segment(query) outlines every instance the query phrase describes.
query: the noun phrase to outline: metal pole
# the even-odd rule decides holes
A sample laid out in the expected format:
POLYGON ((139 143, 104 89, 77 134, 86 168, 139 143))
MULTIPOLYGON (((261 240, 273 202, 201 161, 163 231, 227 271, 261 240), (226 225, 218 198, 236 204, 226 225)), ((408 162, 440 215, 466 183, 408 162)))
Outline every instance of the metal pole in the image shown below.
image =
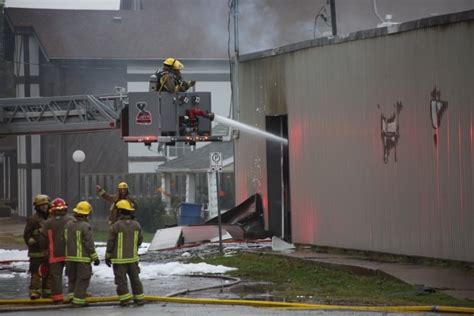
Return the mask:
POLYGON ((2 165, 3 169, 3 194, 2 198, 5 199, 7 199, 7 178, 8 180, 7 175, 6 163, 7 159, 6 157, 3 153, 1 156, 2 165))
POLYGON ((232 110, 230 114, 230 118, 239 120, 240 115, 239 98, 239 85, 238 81, 239 73, 239 66, 238 61, 240 52, 239 43, 239 11, 238 13, 239 2, 238 0, 234 0, 233 14, 234 24, 234 54, 231 71, 233 70, 232 86, 232 110))
MULTIPOLYGON (((285 191, 284 184, 284 147, 283 143, 280 143, 280 168, 281 180, 280 186, 281 193, 280 191, 281 205, 281 238, 284 239, 285 237, 285 206, 286 206, 285 202, 284 189, 285 191)), ((284 117, 280 116, 280 132, 279 136, 283 138, 283 118, 284 117)))
POLYGON ((330 0, 331 21, 332 29, 332 35, 335 36, 337 35, 337 26, 336 15, 335 0, 330 0))
POLYGON ((235 57, 237 57, 238 59, 239 53, 239 37, 238 22, 239 17, 238 10, 239 0, 234 0, 233 16, 234 20, 234 45, 235 57))
POLYGON ((220 189, 219 180, 219 174, 217 170, 215 171, 216 177, 216 183, 217 199, 217 203, 218 219, 218 223, 219 243, 219 250, 221 254, 223 254, 222 235, 222 229, 221 214, 219 198, 220 189))
POLYGON ((81 200, 81 182, 80 175, 81 177, 80 167, 81 163, 77 163, 78 165, 78 201, 76 202, 80 202, 81 200))

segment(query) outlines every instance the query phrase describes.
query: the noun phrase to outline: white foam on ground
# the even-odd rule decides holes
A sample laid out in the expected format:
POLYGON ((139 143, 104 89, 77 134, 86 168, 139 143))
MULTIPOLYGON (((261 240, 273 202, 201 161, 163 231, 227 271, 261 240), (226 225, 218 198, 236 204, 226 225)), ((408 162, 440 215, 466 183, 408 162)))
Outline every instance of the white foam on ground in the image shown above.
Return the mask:
MULTIPOLYGON (((222 274, 231 271, 236 270, 236 268, 228 267, 221 265, 216 266, 204 263, 199 263, 195 264, 191 263, 171 262, 162 264, 146 262, 140 264, 141 273, 140 278, 144 280, 153 280, 158 278, 161 276, 182 275, 197 274, 222 274)), ((105 247, 97 247, 96 250, 102 258, 100 266, 93 266, 93 278, 104 279, 114 279, 113 269, 106 266, 103 259, 105 256, 105 247)), ((22 272, 2 273, 0 275, 0 280, 10 279, 16 277, 28 277, 28 262, 12 262, 1 267, 22 272)), ((7 261, 28 259, 26 250, 6 250, 0 249, 0 261, 7 261)), ((146 252, 149 244, 144 244, 142 249, 146 252)))
POLYGON ((194 264, 192 263, 172 262, 163 264, 159 264, 153 267, 153 273, 160 275, 176 275, 199 274, 220 274, 225 273, 229 271, 237 270, 237 268, 228 267, 221 265, 216 266, 205 263, 198 263, 194 264))
POLYGON ((11 279, 15 278, 16 277, 24 278, 29 277, 28 273, 26 272, 12 272, 14 273, 6 274, 0 274, 0 280, 11 279))
MULTIPOLYGON (((98 255, 101 260, 105 259, 106 247, 106 243, 102 242, 95 242, 95 249, 98 255)), ((147 253, 150 243, 142 243, 139 248, 138 250, 138 254, 141 255, 147 253)))
POLYGON ((10 250, 0 249, 0 262, 3 261, 8 261, 25 260, 29 260, 28 256, 27 255, 27 250, 10 250))
MULTIPOLYGON (((179 262, 170 262, 164 264, 140 263, 140 270, 141 268, 140 278, 144 280, 153 280, 158 278, 161 276, 181 275, 200 274, 222 274, 237 269, 220 265, 217 266, 204 263, 191 264, 187 264, 179 262)), ((93 268, 94 278, 105 279, 113 279, 114 277, 112 268, 108 267, 102 262, 100 266, 94 266, 93 268)))

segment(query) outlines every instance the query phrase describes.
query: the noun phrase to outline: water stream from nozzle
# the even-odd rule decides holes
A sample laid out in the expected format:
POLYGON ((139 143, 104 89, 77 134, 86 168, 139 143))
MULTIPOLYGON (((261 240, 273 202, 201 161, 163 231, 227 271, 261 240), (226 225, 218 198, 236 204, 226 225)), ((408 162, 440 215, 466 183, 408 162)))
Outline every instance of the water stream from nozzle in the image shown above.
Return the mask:
POLYGON ((288 144, 288 140, 284 138, 275 135, 268 132, 263 131, 255 127, 250 126, 240 122, 215 114, 214 119, 214 121, 221 123, 225 125, 233 127, 247 133, 266 138, 272 140, 280 142, 286 145, 288 144))

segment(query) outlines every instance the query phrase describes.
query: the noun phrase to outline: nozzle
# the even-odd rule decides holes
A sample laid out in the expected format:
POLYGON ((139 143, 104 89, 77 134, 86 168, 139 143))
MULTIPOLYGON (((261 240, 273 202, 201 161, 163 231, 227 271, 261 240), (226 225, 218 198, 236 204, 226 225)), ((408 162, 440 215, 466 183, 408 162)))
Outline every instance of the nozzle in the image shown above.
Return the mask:
POLYGON ((213 121, 213 120, 215 116, 213 112, 206 112, 206 113, 205 117, 211 121, 213 121))

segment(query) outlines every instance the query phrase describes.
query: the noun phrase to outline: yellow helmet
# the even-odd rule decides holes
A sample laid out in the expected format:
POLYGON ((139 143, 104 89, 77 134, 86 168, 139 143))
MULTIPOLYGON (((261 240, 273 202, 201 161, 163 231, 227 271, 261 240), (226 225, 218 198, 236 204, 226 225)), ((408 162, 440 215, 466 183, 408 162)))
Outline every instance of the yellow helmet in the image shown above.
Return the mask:
POLYGON ((47 195, 41 194, 39 194, 34 197, 34 202, 32 203, 36 206, 39 206, 47 204, 49 204, 50 200, 50 199, 47 195))
POLYGON ((86 201, 80 201, 73 210, 73 212, 83 215, 88 215, 92 213, 92 207, 90 203, 86 201))
POLYGON ((121 200, 119 200, 115 205, 117 209, 121 209, 129 211, 135 211, 134 207, 133 206, 129 200, 123 199, 121 200))
POLYGON ((175 70, 182 70, 184 67, 184 65, 178 60, 174 58, 166 58, 163 64, 171 67, 175 70))
POLYGON ((128 184, 125 182, 120 182, 118 185, 118 189, 128 189, 128 184))

